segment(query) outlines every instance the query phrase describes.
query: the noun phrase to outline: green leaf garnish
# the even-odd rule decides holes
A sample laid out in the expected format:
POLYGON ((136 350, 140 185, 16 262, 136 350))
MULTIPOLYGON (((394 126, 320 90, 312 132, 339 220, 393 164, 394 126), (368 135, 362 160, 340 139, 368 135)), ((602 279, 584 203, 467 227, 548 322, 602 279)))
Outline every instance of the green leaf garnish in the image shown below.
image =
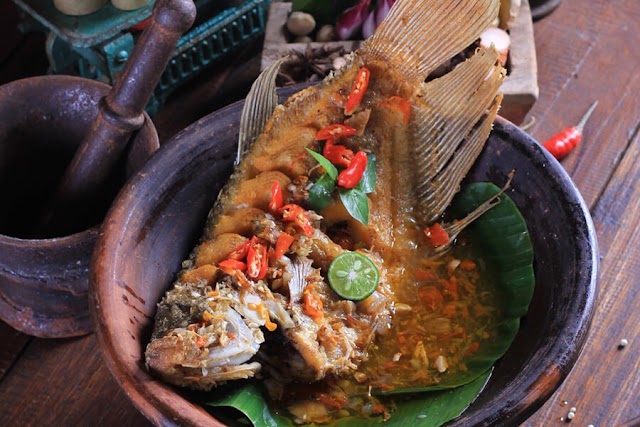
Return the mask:
POLYGON ((227 393, 222 393, 222 396, 205 404, 216 407, 231 407, 236 409, 243 413, 251 422, 255 426, 284 427, 293 427, 293 422, 288 418, 279 415, 272 411, 265 397, 265 394, 259 385, 254 382, 249 382, 240 387, 227 393))
POLYGON ((353 188, 348 190, 342 188, 339 192, 340 198, 347 212, 355 219, 365 225, 368 225, 369 213, 369 200, 365 192, 357 188, 353 188))
POLYGON ((363 191, 363 192, 367 194, 372 193, 375 189, 377 177, 376 174, 376 168, 377 160, 375 155, 371 153, 367 153, 367 166, 361 180, 356 187, 363 191))
MULTIPOLYGON (((488 381, 491 372, 487 371, 473 381, 461 387, 442 391, 418 394, 413 396, 409 399, 399 401, 396 408, 393 412, 391 419, 382 424, 380 417, 374 417, 367 419, 359 417, 353 417, 341 418, 327 426, 334 427, 362 427, 366 426, 403 427, 409 425, 419 427, 438 427, 455 418, 463 412, 476 398, 488 381)), ((229 393, 221 393, 220 398, 215 398, 205 404, 215 407, 231 407, 243 413, 254 426, 285 427, 295 427, 291 419, 277 414, 269 405, 265 397, 265 392, 255 383, 247 383, 229 393)))
POLYGON ((335 188, 336 180, 331 178, 328 173, 324 173, 314 184, 309 191, 309 201, 314 211, 320 212, 327 207, 333 198, 333 192, 335 188))
POLYGON ((320 154, 308 148, 305 148, 310 155, 312 155, 325 170, 329 177, 336 181, 338 175, 338 170, 327 158, 320 154))

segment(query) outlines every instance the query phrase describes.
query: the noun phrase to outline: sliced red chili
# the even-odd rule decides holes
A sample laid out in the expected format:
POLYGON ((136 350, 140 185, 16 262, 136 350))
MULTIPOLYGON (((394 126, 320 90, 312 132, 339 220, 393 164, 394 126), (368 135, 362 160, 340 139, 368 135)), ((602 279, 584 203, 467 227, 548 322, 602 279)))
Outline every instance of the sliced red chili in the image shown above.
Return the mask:
POLYGON ((263 279, 266 275, 268 266, 267 249, 267 245, 258 238, 255 235, 251 240, 247 256, 247 264, 246 273, 249 278, 256 280, 263 279))
POLYGON ((450 237, 446 231, 439 223, 435 223, 430 227, 426 227, 424 230, 425 235, 431 244, 435 247, 444 245, 448 243, 450 239, 450 237))
POLYGON ((200 348, 204 347, 206 344, 206 338, 202 336, 198 336, 198 337, 196 340, 196 346, 200 348))
POLYGON ((432 271, 428 270, 418 269, 415 274, 416 278, 417 279, 423 281, 435 281, 437 278, 435 274, 432 271))
POLYGON ((333 394, 320 393, 318 396, 318 400, 326 406, 330 407, 336 410, 340 410, 345 407, 348 402, 348 400, 344 394, 332 393, 333 394))
POLYGON ((346 103, 345 114, 350 116, 354 111, 360 104, 368 87, 370 76, 370 71, 365 67, 361 67, 357 73, 346 103))
POLYGON ((244 271, 247 269, 247 265, 244 262, 232 259, 227 259, 217 264, 225 273, 230 274, 236 270, 244 271))
POLYGON ((271 199, 269 205, 269 211, 273 214, 277 213, 279 209, 283 206, 283 195, 281 186, 278 180, 274 180, 271 190, 271 199))
POLYGON ((349 166, 341 172, 338 176, 337 184, 341 187, 349 189, 354 188, 361 180, 367 166, 367 156, 365 152, 359 151, 353 158, 349 166))
POLYGON ((315 294, 307 290, 303 291, 303 296, 302 300, 304 313, 315 320, 317 320, 324 318, 323 304, 321 299, 315 294))
POLYGON ((444 302, 444 298, 440 291, 436 288, 432 286, 428 286, 419 289, 418 293, 418 297, 421 302, 428 308, 433 311, 440 307, 444 302))
POLYGON ((410 100, 397 96, 393 96, 389 98, 382 101, 380 105, 400 112, 403 114, 403 124, 407 124, 410 118, 411 108, 412 104, 410 100))
POLYGON ((337 166, 340 166, 345 168, 349 166, 352 160, 354 155, 353 151, 349 149, 342 145, 333 144, 332 140, 327 140, 324 147, 323 152, 323 156, 327 158, 330 162, 337 166))
POLYGON ((275 248, 275 259, 279 259, 287 252, 294 240, 294 237, 288 234, 283 232, 278 237, 275 248))
POLYGON ((466 357, 467 356, 470 356, 474 354, 479 349, 480 345, 478 342, 472 342, 467 348, 465 352, 466 357))
POLYGON ((247 255, 250 243, 248 240, 246 241, 235 248, 228 254, 226 258, 228 259, 241 261, 245 259, 247 255))
POLYGON ((315 140, 321 141, 322 140, 336 140, 345 137, 353 135, 356 133, 356 129, 350 126, 342 124, 331 124, 319 130, 315 136, 315 140))
POLYGON ((292 222, 298 226, 306 236, 311 237, 314 232, 309 215, 303 208, 298 205, 294 204, 289 204, 282 207, 279 211, 282 215, 283 221, 288 222, 292 222))

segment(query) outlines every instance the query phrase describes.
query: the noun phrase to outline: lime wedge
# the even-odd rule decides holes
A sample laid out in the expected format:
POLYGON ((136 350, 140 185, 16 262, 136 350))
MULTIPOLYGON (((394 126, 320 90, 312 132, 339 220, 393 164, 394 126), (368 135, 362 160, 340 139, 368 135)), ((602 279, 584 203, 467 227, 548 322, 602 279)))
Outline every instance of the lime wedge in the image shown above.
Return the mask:
POLYGON ((379 274, 376 265, 366 256, 356 252, 345 252, 335 258, 331 264, 328 271, 328 278, 329 284, 334 291, 342 298, 355 301, 359 301, 365 299, 375 291, 379 281, 379 274))

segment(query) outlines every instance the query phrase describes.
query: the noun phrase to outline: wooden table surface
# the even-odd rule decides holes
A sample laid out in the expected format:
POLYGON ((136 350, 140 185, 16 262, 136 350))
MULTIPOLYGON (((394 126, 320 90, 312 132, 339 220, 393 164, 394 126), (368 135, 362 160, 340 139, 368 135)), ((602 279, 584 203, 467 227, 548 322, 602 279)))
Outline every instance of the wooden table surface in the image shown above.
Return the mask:
MULTIPOLYGON (((536 119, 529 131, 537 140, 544 140, 559 130, 575 123, 595 99, 599 105, 586 128, 582 144, 562 162, 582 193, 594 219, 601 256, 601 267, 597 308, 586 346, 574 369, 556 392, 523 426, 545 426, 562 425, 570 407, 577 408, 572 426, 640 426, 640 204, 640 69, 640 2, 636 0, 564 0, 552 14, 534 23, 540 97, 525 120, 536 119), (624 350, 617 347, 623 337, 629 344, 624 350)), ((0 426, 85 426, 145 426, 149 423, 132 405, 111 375, 102 359, 94 335, 70 339, 47 340, 29 337, 0 322, 0 426)), ((233 100, 246 89, 244 85, 254 77, 260 46, 248 49, 227 66, 199 79, 172 99, 154 121, 163 140, 200 117, 233 100)), ((14 20, 1 26, 0 73, 5 81, 27 75, 10 46, 37 52, 40 40, 20 38, 7 28, 14 20)), ((42 66, 44 60, 36 55, 29 57, 29 64, 42 66)))

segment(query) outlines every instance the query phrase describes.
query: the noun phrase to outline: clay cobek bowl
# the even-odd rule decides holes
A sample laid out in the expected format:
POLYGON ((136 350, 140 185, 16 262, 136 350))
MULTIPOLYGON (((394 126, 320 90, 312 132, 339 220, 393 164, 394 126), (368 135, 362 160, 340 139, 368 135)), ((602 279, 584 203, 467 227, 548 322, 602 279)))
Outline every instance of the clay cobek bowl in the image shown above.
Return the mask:
MULTIPOLYGON (((221 425, 212 415, 186 397, 188 393, 158 381, 145 370, 143 353, 150 337, 156 306, 199 237, 208 212, 232 170, 242 106, 240 102, 213 113, 190 126, 164 145, 120 193, 104 222, 92 261, 91 278, 91 305, 102 353, 111 371, 138 409, 156 425, 202 426, 221 425)), ((586 206, 573 183, 560 165, 530 137, 508 121, 498 118, 484 151, 470 174, 471 180, 501 182, 513 167, 517 170, 509 194, 522 212, 529 227, 535 254, 536 287, 532 303, 514 343, 498 364, 487 386, 474 403, 450 425, 517 425, 538 409, 561 383, 576 360, 585 341, 594 309, 598 266, 597 245, 593 225, 586 206)), ((290 94, 298 87, 280 92, 282 97, 290 94)))

